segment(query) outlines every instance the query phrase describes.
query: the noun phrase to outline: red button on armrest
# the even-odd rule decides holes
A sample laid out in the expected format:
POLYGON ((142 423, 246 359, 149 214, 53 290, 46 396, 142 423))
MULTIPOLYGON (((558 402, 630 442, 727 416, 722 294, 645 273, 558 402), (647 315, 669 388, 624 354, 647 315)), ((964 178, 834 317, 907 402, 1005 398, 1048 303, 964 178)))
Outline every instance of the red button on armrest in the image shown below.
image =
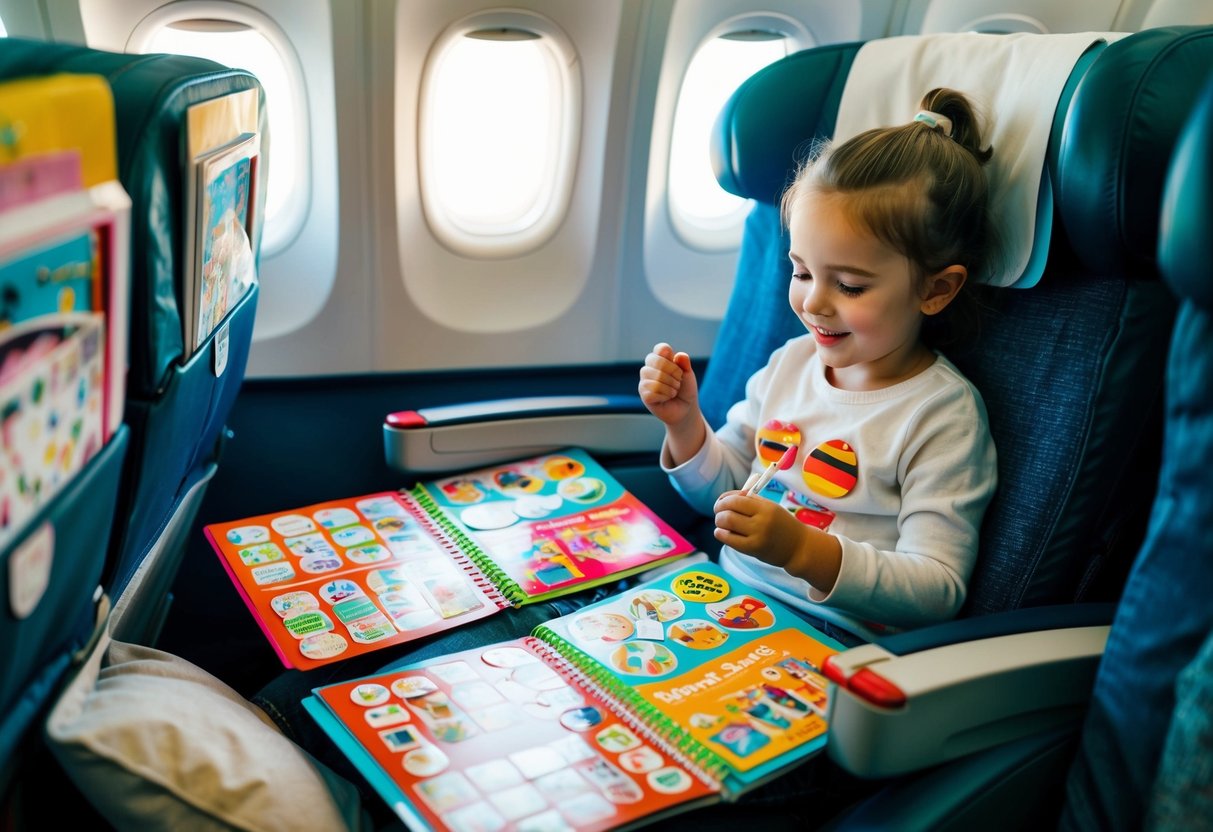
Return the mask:
POLYGON ((859 697, 876 706, 891 709, 904 707, 906 703, 906 696, 900 688, 871 669, 863 668, 851 676, 846 685, 847 689, 859 697))
POLYGON ((409 410, 405 411, 399 411, 388 414, 385 419, 387 425, 394 428, 407 429, 423 427, 428 424, 427 420, 418 412, 414 410, 409 410))

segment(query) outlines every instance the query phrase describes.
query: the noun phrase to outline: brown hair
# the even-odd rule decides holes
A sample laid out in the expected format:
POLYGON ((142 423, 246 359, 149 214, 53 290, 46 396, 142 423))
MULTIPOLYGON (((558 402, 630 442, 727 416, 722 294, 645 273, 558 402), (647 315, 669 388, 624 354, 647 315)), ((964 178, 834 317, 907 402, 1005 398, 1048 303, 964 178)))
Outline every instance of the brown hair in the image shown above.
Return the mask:
POLYGON ((988 185, 982 166, 990 159, 994 148, 983 149, 975 109, 963 93, 939 87, 925 94, 919 107, 952 121, 950 134, 941 126, 919 121, 893 127, 871 129, 839 144, 822 144, 804 163, 782 197, 781 210, 785 226, 796 203, 808 193, 846 193, 852 217, 871 231, 878 239, 908 257, 920 280, 952 264, 964 265, 972 276, 980 274, 989 266, 986 261, 990 232, 988 185))

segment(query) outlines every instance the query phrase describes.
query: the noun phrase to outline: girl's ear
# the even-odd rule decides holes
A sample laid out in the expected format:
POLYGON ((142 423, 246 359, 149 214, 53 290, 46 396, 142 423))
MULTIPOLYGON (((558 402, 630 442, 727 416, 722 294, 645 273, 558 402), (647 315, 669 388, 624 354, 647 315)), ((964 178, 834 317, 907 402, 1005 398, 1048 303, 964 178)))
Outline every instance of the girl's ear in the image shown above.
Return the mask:
POLYGON ((960 265, 953 265, 945 268, 927 278, 925 291, 921 300, 920 309, 924 314, 929 316, 937 314, 947 307, 960 291, 967 278, 967 268, 960 265))

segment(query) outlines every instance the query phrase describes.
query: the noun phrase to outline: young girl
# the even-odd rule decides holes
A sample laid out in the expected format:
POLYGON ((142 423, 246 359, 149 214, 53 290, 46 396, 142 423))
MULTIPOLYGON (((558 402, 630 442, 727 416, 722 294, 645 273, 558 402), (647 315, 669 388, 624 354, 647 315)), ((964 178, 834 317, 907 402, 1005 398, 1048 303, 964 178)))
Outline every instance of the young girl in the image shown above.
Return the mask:
POLYGON ((667 426, 660 462, 675 486, 694 507, 714 515, 721 562, 731 574, 853 634, 908 627, 953 617, 962 605, 973 566, 981 518, 996 486, 995 452, 981 395, 952 364, 922 341, 923 323, 953 304, 970 274, 981 270, 987 232, 987 186, 982 168, 992 150, 983 150, 973 109, 962 93, 939 88, 926 94, 912 123, 868 131, 823 151, 805 164, 783 196, 782 215, 791 236, 789 302, 808 332, 782 345, 747 383, 746 398, 730 408, 725 425, 713 434, 699 409, 696 377, 687 354, 656 344, 640 372, 639 392, 647 408, 667 426), (737 490, 793 446, 795 462, 775 475, 778 502, 737 490))

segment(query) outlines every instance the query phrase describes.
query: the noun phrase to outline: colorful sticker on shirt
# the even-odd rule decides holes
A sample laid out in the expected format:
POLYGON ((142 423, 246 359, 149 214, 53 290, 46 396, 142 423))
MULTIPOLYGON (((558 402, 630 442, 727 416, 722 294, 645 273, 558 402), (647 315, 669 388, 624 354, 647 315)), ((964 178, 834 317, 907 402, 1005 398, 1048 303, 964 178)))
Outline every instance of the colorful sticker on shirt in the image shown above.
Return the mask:
POLYGON ((778 462, 789 447, 801 445, 801 431, 794 423, 771 419, 762 426, 756 433, 756 453, 765 462, 778 462))
POLYGON ((808 488, 815 493, 830 498, 838 498, 850 493, 856 484, 858 460, 853 448, 846 441, 835 439, 820 444, 807 456, 803 465, 802 476, 808 488))
POLYGON ((831 526, 836 516, 834 512, 820 505, 805 495, 796 492, 788 491, 781 496, 781 504, 799 521, 807 525, 826 530, 831 526))

